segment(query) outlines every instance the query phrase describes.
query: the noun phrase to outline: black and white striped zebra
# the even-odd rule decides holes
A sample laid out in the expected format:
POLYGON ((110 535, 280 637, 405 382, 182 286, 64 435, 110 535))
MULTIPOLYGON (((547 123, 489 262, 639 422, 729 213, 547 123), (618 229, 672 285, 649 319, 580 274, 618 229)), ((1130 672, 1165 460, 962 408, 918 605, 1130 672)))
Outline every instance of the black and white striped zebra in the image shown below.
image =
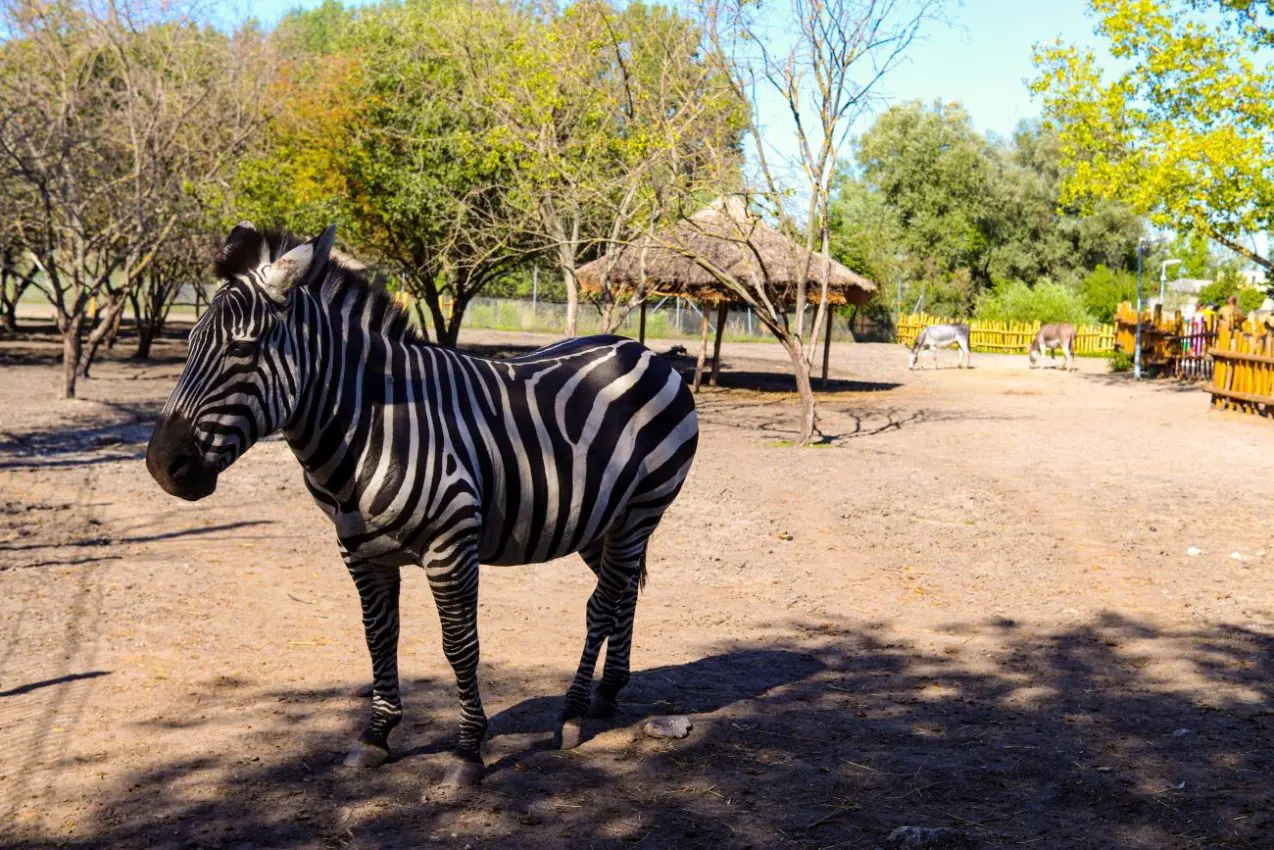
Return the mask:
POLYGON ((618 694, 628 681, 635 601, 644 578, 648 540, 688 474, 699 436, 693 398, 676 372, 643 345, 612 336, 571 339, 504 362, 468 356, 421 341, 385 292, 367 282, 356 263, 333 253, 334 227, 310 242, 260 232, 245 222, 232 231, 216 266, 223 284, 190 335, 189 359, 148 446, 147 469, 166 492, 193 501, 214 492, 218 476, 258 439, 280 430, 303 467, 307 488, 335 525, 341 553, 358 588, 373 671, 372 713, 346 763, 374 767, 388 758, 388 736, 402 716, 397 670, 399 566, 423 564, 440 614, 444 652, 455 672, 462 710, 456 762, 446 775, 449 784, 471 784, 482 777, 481 746, 487 727, 476 676, 478 564, 523 565, 579 552, 598 580, 587 607, 586 643, 560 718, 558 744, 570 748, 580 741, 582 716, 614 714, 618 694), (589 693, 599 652, 608 640, 603 674, 590 706, 589 693))

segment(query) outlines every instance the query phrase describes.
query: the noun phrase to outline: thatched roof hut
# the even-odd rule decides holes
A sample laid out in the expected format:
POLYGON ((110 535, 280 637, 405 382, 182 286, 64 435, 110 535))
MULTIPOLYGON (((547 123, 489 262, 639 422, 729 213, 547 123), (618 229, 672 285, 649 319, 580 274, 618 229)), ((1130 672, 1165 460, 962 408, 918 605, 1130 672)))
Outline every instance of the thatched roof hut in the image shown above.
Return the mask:
MULTIPOLYGON (((714 274, 714 270, 750 286, 763 280, 773 301, 791 308, 800 276, 806 276, 808 301, 818 302, 825 267, 823 259, 769 227, 761 219, 748 213, 743 200, 736 196, 726 196, 644 244, 625 245, 617 254, 602 257, 579 268, 575 273, 585 294, 598 295, 605 279, 619 293, 630 292, 642 279, 643 252, 646 292, 657 297, 672 296, 706 303, 737 302, 741 300, 714 274)), ((830 304, 864 304, 876 289, 874 283, 832 259, 829 272, 829 300, 830 304)))
MULTIPOLYGON (((800 280, 805 277, 807 302, 818 303, 824 274, 829 274, 828 304, 866 304, 877 285, 834 260, 827 266, 821 256, 811 253, 749 213, 742 197, 727 195, 663 233, 593 261, 575 270, 584 295, 599 295, 605 281, 616 296, 627 298, 644 278, 646 296, 683 298, 704 304, 701 326, 701 344, 692 387, 698 391, 707 355, 709 334, 708 303, 717 306, 716 338, 713 348, 711 382, 715 387, 719 373, 721 341, 729 305, 743 300, 720 279, 727 276, 753 291, 762 283, 770 300, 778 309, 793 309, 800 280)), ((827 353, 831 339, 832 320, 828 316, 822 378, 827 379, 827 353)), ((644 300, 641 307, 641 338, 644 343, 646 308, 644 300)))

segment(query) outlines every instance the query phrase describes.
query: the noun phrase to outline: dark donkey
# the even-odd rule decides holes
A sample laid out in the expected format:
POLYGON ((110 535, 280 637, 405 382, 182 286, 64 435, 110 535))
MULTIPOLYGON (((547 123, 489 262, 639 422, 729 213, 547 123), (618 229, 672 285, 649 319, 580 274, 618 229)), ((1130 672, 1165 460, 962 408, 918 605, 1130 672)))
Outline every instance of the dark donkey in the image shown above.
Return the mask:
POLYGON ((1033 338, 1028 352, 1029 368, 1034 368, 1045 351, 1051 352, 1060 349, 1064 356, 1064 368, 1068 370, 1073 369, 1074 350, 1077 333, 1075 326, 1068 323, 1050 323, 1042 326, 1033 338))

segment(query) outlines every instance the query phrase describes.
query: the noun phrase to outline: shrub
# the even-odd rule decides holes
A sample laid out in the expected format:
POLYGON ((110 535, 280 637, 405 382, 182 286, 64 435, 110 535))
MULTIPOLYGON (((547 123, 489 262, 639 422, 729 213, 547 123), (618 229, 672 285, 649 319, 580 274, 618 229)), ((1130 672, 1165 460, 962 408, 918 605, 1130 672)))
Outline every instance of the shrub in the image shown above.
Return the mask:
POLYGON ((1112 322, 1119 304, 1124 301, 1133 302, 1136 296, 1136 276, 1130 272, 1111 269, 1101 264, 1085 277, 1080 286, 1081 295, 1086 308, 1099 322, 1106 323, 1112 322))
POLYGON ((1111 372, 1120 373, 1132 370, 1134 364, 1133 357, 1129 352, 1123 351, 1116 351, 1109 358, 1109 367, 1111 372))
POLYGON ((998 282, 991 290, 980 295, 976 301, 974 317, 981 320, 1015 322, 1067 322, 1075 324, 1091 324, 1094 320, 1078 293, 1072 289, 1061 284, 1044 281, 1032 288, 1022 281, 998 282))

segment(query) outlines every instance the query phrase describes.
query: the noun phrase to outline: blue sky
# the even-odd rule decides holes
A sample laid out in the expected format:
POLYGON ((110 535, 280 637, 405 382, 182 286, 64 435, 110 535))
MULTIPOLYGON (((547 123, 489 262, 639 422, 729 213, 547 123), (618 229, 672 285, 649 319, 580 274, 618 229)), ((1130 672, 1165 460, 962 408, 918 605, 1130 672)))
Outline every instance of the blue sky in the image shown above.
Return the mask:
MULTIPOLYGON (((880 91, 893 102, 915 99, 930 101, 938 98, 964 102, 978 129, 1008 136, 1020 119, 1038 116, 1039 110, 1026 88, 1025 80, 1032 75, 1031 53, 1034 44, 1060 37, 1075 43, 1097 45, 1084 0, 962 0, 950 0, 947 12, 952 26, 932 25, 921 42, 913 45, 906 61, 884 80, 880 91)), ((320 0, 266 0, 251 3, 252 13, 269 25, 289 8, 317 6, 320 0)))

